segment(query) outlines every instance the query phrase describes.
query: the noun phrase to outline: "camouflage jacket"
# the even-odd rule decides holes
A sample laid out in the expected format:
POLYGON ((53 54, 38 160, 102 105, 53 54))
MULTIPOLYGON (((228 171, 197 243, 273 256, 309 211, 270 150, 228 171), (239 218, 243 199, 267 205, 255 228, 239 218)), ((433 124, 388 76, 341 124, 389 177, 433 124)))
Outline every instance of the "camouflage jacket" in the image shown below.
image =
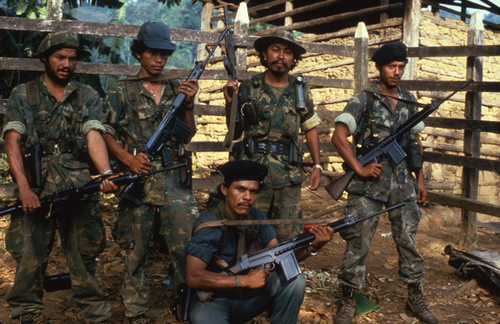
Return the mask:
MULTIPOLYGON (((311 92, 306 83, 304 87, 304 96, 306 107, 302 112, 296 109, 295 76, 289 76, 288 84, 278 98, 276 92, 264 80, 264 72, 255 76, 250 80, 245 81, 240 85, 238 100, 240 107, 250 102, 253 96, 255 96, 255 105, 251 108, 256 110, 257 122, 252 124, 247 123, 244 115, 241 119, 245 138, 250 138, 255 141, 261 141, 278 142, 296 147, 301 154, 301 147, 298 142, 299 131, 307 132, 319 125, 320 120, 314 109, 311 92), (256 80, 260 86, 256 91, 251 89, 256 80), (252 95, 252 91, 255 91, 256 95, 252 95)), ((255 153, 253 157, 246 156, 242 153, 236 154, 236 158, 249 158, 267 166, 269 171, 265 183, 273 188, 280 188, 290 184, 300 184, 304 179, 301 163, 290 164, 287 156, 255 153)))
MULTIPOLYGON (((378 144, 418 111, 416 107, 410 106, 399 101, 394 112, 393 112, 386 98, 375 94, 368 94, 363 91, 353 96, 345 107, 342 114, 335 119, 335 123, 341 122, 347 125, 357 147, 370 147, 378 144), (373 95, 373 109, 367 109, 368 95, 373 95)), ((408 168, 405 159, 398 165, 394 165, 390 160, 384 158, 379 162, 383 166, 381 178, 372 180, 362 179, 356 175, 347 188, 348 193, 363 195, 376 200, 387 201, 389 189, 398 186, 404 201, 416 197, 416 182, 408 168)), ((398 86, 398 94, 400 98, 407 98, 416 102, 415 97, 408 92, 401 90, 398 86)), ((409 135, 400 140, 400 144, 405 150, 408 143, 409 135)), ((414 127, 411 133, 416 133, 424 128, 422 123, 414 127)), ((376 84, 371 87, 371 91, 381 92, 376 84)))
MULTIPOLYGON (((141 81, 119 81, 108 90, 106 99, 104 105, 104 119, 106 131, 113 136, 118 141, 127 146, 129 152, 133 153, 134 149, 138 154, 147 143, 155 131, 165 112, 153 124, 152 119, 159 107, 155 103, 154 99, 151 93, 144 88, 141 81), (131 89, 134 87, 135 94, 128 93, 127 86, 131 89)), ((167 174, 170 172, 162 172, 147 178, 145 189, 145 201, 156 200, 151 197, 159 197, 154 193, 165 193, 167 189, 167 174)), ((176 95, 180 82, 179 80, 166 80, 162 89, 160 105, 167 111, 176 95)), ((166 143, 173 161, 178 161, 181 159, 177 154, 177 150, 181 142, 174 138, 168 138, 166 143)), ((159 156, 153 162, 152 172, 162 167, 161 160, 159 156)), ((177 117, 182 120, 184 116, 184 110, 181 108, 177 117)))
MULTIPOLYGON (((3 136, 10 131, 14 131, 22 135, 22 142, 27 147, 40 142, 45 143, 52 142, 57 143, 70 141, 74 148, 79 147, 86 134, 91 130, 105 131, 103 124, 100 122, 102 115, 101 103, 97 92, 89 86, 72 80, 66 86, 62 102, 58 102, 48 89, 42 77, 30 82, 38 82, 39 96, 39 105, 32 107, 28 104, 27 84, 22 84, 14 88, 8 102, 3 129, 3 136), (75 106, 75 96, 82 96, 82 107, 75 106)), ((79 152, 75 151, 44 155, 42 162, 42 177, 44 184, 41 196, 49 195, 60 189, 71 186, 82 186, 91 180, 88 162, 80 161, 79 152)))

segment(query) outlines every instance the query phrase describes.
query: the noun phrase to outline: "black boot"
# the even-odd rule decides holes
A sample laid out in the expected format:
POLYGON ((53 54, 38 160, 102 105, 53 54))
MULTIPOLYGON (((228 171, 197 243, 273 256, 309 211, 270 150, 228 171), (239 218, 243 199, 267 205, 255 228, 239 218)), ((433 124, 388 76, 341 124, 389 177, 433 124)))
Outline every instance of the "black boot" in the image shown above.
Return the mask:
POLYGON ((343 298, 341 302, 341 305, 338 312, 334 322, 336 324, 350 324, 355 313, 356 302, 354 298, 354 288, 346 286, 342 286, 343 298))
POLYGON ((438 323, 437 319, 432 312, 428 309, 428 305, 425 301, 420 283, 416 283, 412 284, 408 284, 408 301, 406 305, 406 310, 409 315, 416 317, 422 322, 432 324, 438 323))

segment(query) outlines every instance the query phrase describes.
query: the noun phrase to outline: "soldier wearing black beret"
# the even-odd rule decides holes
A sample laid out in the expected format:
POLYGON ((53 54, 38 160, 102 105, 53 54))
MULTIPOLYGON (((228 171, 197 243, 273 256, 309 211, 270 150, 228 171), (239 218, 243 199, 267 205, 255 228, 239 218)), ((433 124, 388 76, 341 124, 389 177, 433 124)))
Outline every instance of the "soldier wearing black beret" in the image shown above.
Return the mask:
MULTIPOLYGON (((304 296, 305 280, 303 273, 292 279, 286 280, 280 267, 271 272, 266 269, 252 269, 248 272, 236 274, 220 274, 227 266, 234 264, 241 255, 276 245, 278 242, 274 228, 269 225, 260 224, 248 226, 233 226, 217 224, 217 220, 267 220, 266 214, 253 207, 262 182, 266 176, 268 171, 264 165, 248 160, 237 160, 228 162, 219 168, 219 172, 223 175, 224 179, 219 189, 223 197, 216 206, 212 206, 198 218, 194 226, 192 240, 185 246, 186 262, 186 280, 190 288, 215 292, 208 301, 196 294, 193 296, 189 310, 190 323, 206 323, 208 319, 214 323, 245 323, 261 313, 271 305, 271 323, 297 323, 298 313, 304 296)), ((304 259, 307 255, 316 251, 333 238, 333 232, 329 226, 317 226, 310 231, 316 236, 309 249, 299 247, 295 252, 298 260, 304 259)))
MULTIPOLYGON (((415 238, 421 214, 418 204, 425 202, 426 194, 421 164, 407 158, 397 165, 393 165, 387 158, 364 166, 359 163, 348 139, 352 134, 354 144, 360 152, 366 148, 376 146, 418 111, 416 107, 398 100, 417 101, 410 92, 400 89, 399 84, 407 63, 407 48, 404 43, 397 41, 385 44, 376 51, 371 58, 379 72, 379 81, 368 90, 363 91, 352 97, 342 112, 335 120, 335 130, 331 140, 346 163, 356 174, 347 188, 349 213, 355 215, 367 215, 400 202, 406 202, 405 206, 389 213, 393 238, 397 247, 400 279, 408 286, 407 314, 418 318, 423 323, 438 323, 437 319, 429 309, 422 292, 422 284, 425 275, 424 266, 424 259, 416 247, 415 238)), ((335 324, 349 324, 354 316, 356 303, 353 292, 363 287, 365 280, 366 259, 378 222, 378 216, 370 220, 340 232, 347 244, 341 270, 338 277, 343 294, 342 304, 335 320, 335 324)), ((421 146, 418 133, 424 128, 422 121, 400 139, 400 145, 408 152, 416 152, 416 156, 421 156, 421 146)))

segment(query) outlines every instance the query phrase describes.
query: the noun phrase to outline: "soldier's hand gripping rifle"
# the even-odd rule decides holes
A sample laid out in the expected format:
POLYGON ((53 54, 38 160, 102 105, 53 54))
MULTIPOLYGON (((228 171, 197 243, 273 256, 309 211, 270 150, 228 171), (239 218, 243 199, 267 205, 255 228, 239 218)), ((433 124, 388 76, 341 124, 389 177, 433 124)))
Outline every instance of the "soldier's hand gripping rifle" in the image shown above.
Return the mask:
MULTIPOLYGON (((103 181, 98 182, 92 182, 80 187, 69 187, 58 190, 56 193, 40 198, 41 207, 81 199, 83 195, 96 192, 100 190, 99 188, 103 181)), ((116 186, 122 186, 142 180, 153 174, 184 167, 189 163, 185 161, 174 165, 151 172, 140 174, 129 174, 110 179, 116 186)), ((22 203, 15 204, 15 206, 0 210, 0 216, 22 211, 23 207, 22 203)))
MULTIPOLYGON (((228 74, 229 78, 233 81, 237 80, 236 69, 236 57, 234 41, 231 33, 228 33, 225 38, 225 55, 223 59, 225 68, 228 74)), ((228 93, 232 98, 231 110, 230 115, 230 119, 228 125, 228 131, 223 142, 223 146, 228 148, 231 144, 233 139, 237 120, 237 105, 238 105, 236 92, 229 88, 228 89, 228 93)), ((228 21, 227 8, 225 8, 224 14, 225 18, 225 23, 227 27, 229 25, 228 21)))
MULTIPOLYGON (((313 233, 307 232, 273 246, 249 255, 248 254, 242 255, 235 265, 219 274, 235 275, 248 269, 256 268, 273 270, 277 264, 281 267, 286 280, 290 280, 300 274, 301 270, 295 255, 294 249, 309 244, 315 240, 313 233)), ((381 211, 356 219, 353 215, 349 214, 344 218, 326 225, 332 228, 335 233, 385 212, 391 211, 405 205, 405 202, 401 202, 381 211)), ((197 290, 197 294, 200 300, 205 301, 213 295, 213 292, 197 290)))
MULTIPOLYGON (((184 102, 187 96, 184 93, 178 92, 176 96, 155 131, 142 150, 151 160, 161 154, 163 166, 165 166, 172 162, 171 157, 165 143, 167 139, 174 137, 184 143, 188 143, 194 134, 194 130, 177 117, 177 112, 184 102)), ((227 24, 226 27, 204 61, 198 61, 193 69, 187 78, 187 81, 194 79, 198 80, 203 72, 208 62, 221 42, 230 30, 227 24)), ((144 184, 140 182, 133 182, 126 187, 122 193, 122 197, 126 198, 137 203, 141 201, 143 194, 144 184)), ((153 117, 153 122, 158 119, 164 107, 160 107, 157 112, 153 117)))
MULTIPOLYGON (((473 81, 471 78, 442 100, 438 101, 433 100, 431 104, 424 105, 424 109, 417 113, 396 129, 394 133, 386 138, 380 143, 368 151, 366 154, 357 156, 359 163, 364 166, 370 163, 376 163, 383 155, 388 156, 394 165, 398 165, 406 156, 405 152, 398 142, 401 136, 409 132, 412 128, 431 114, 444 102, 463 89, 473 81)), ((331 182, 326 188, 329 194, 336 200, 340 198, 343 192, 354 176, 355 172, 347 166, 345 169, 345 174, 335 181, 331 182)), ((406 102, 406 100, 395 98, 401 101, 418 106, 422 105, 419 103, 406 102)))

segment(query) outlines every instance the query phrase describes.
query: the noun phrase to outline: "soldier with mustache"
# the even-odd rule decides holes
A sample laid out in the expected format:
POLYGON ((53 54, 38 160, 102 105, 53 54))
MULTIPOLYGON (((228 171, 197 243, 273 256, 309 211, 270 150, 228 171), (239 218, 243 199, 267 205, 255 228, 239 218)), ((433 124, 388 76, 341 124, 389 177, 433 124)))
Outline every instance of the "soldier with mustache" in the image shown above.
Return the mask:
MULTIPOLYGON (((304 296, 305 278, 303 273, 287 281, 280 266, 271 272, 267 269, 254 269, 234 275, 222 271, 235 263, 239 257, 246 253, 250 253, 279 244, 273 226, 262 224, 243 226, 223 226, 217 224, 217 220, 263 220, 268 219, 264 213, 253 207, 267 173, 267 168, 259 163, 247 160, 233 160, 218 168, 224 179, 216 192, 210 201, 208 210, 199 217, 193 228, 193 239, 185 246, 186 260, 186 278, 189 288, 215 292, 208 300, 200 300, 197 294, 193 294, 189 311, 190 323, 197 324, 210 322, 219 324, 230 323, 246 323, 270 307, 270 319, 273 324, 284 323, 282 324, 296 323, 302 301, 304 296), (208 222, 213 222, 209 227, 208 222)), ((313 254, 333 238, 333 229, 328 226, 318 226, 310 229, 315 238, 311 244, 295 249, 297 260, 305 259, 308 255, 313 254)))
MULTIPOLYGON (((91 181, 90 164, 92 163, 103 177, 109 177, 112 173, 103 136, 105 129, 101 121, 102 111, 98 93, 92 88, 72 79, 80 49, 78 35, 72 32, 63 31, 48 34, 39 45, 37 55, 45 67, 45 72, 38 78, 14 88, 8 103, 3 129, 3 134, 10 168, 18 187, 19 199, 23 206, 23 212, 12 214, 10 225, 6 235, 6 247, 16 261, 16 273, 14 284, 7 297, 12 317, 18 319, 20 323, 27 324, 37 322, 43 309, 43 279, 57 230, 71 275, 72 297, 89 323, 108 323, 111 311, 96 275, 97 270, 96 259, 106 246, 98 194, 86 194, 82 200, 72 201, 41 207, 39 197, 49 196, 69 187, 81 187, 91 181), (21 147, 28 149, 39 146, 40 158, 40 181, 26 175, 21 147)), ((110 180, 103 180, 100 190, 106 192, 118 189, 110 180)))
MULTIPOLYGON (((296 42, 292 34, 287 31, 277 31, 256 40, 254 46, 259 53, 260 61, 266 70, 243 82, 238 88, 238 82, 230 81, 224 87, 226 103, 226 120, 230 123, 232 98, 229 92, 236 91, 238 103, 234 139, 239 139, 243 133, 243 140, 233 145, 232 156, 236 159, 249 159, 265 165, 270 170, 265 182, 265 188, 259 193, 258 208, 268 212, 268 216, 273 219, 297 219, 302 218, 300 202, 301 187, 304 177, 302 162, 302 146, 299 140, 299 132, 303 131, 314 166, 309 181, 308 189, 315 190, 320 186, 322 166, 320 162, 319 139, 316 127, 320 124, 320 120, 314 109, 311 92, 301 78, 289 75, 290 71, 297 65, 306 50, 296 42)), ((279 240, 288 239, 300 233, 300 225, 282 226, 277 228, 279 240)))

